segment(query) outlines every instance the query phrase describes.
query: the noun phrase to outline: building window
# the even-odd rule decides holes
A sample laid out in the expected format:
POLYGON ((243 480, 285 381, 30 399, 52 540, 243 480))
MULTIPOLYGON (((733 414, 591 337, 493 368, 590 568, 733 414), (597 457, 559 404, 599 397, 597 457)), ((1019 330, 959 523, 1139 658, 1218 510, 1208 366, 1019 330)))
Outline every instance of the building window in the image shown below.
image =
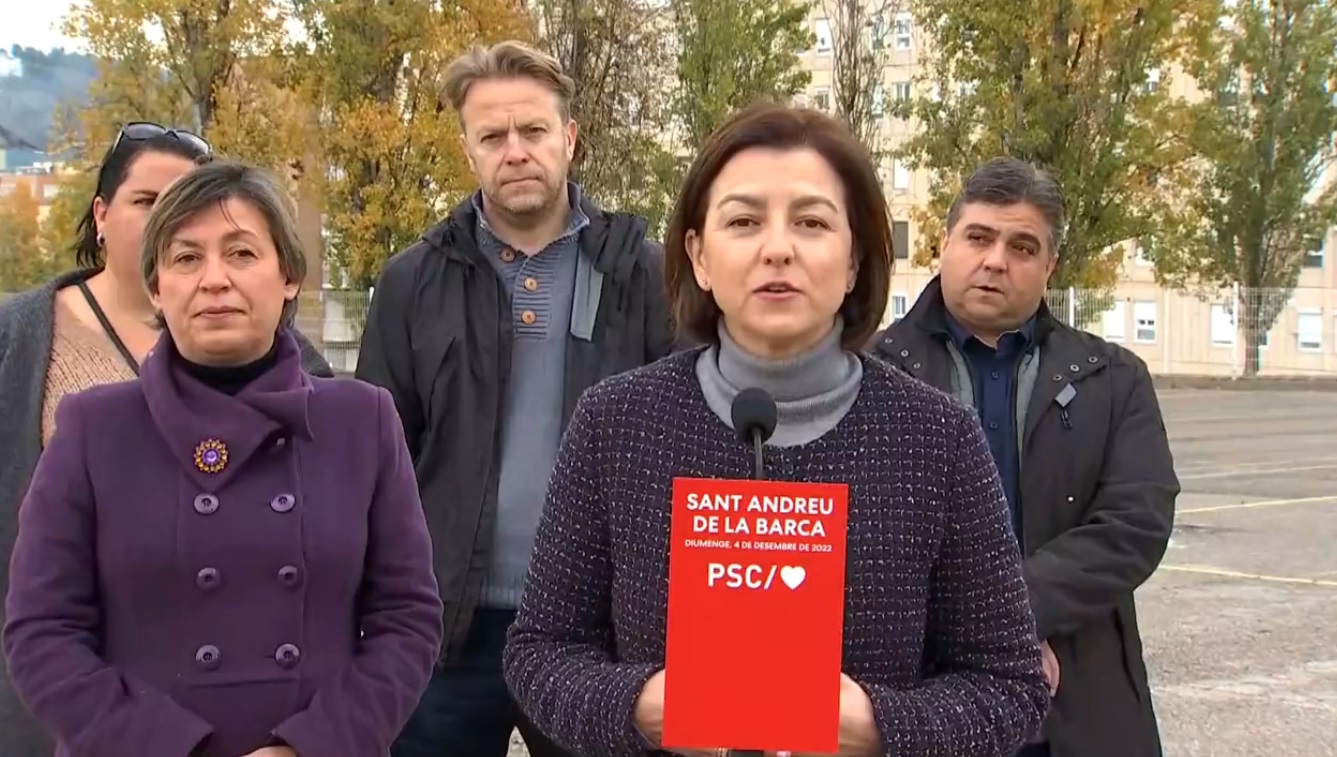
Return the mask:
POLYGON ((1297 346, 1300 351, 1309 352, 1321 351, 1322 345, 1322 315, 1320 310, 1304 310, 1297 313, 1297 346))
POLYGON ((911 171, 900 161, 898 160, 893 162, 893 167, 892 186, 894 190, 901 191, 909 191, 911 182, 911 171))
POLYGON ((904 318, 908 310, 908 294, 901 292, 892 294, 890 303, 891 311, 891 321, 894 323, 904 318))
POLYGON ((1154 343, 1157 339, 1157 326, 1156 303, 1147 301, 1133 302, 1133 316, 1135 329, 1134 340, 1140 343, 1154 343))
POLYGON ((912 16, 908 13, 898 13, 893 24, 894 49, 903 51, 912 49, 912 16))
POLYGON ((872 90, 871 103, 871 115, 875 118, 880 118, 884 113, 886 106, 886 95, 884 87, 880 84, 876 84, 872 90))
POLYGON ((829 88, 822 87, 816 90, 813 97, 813 103, 815 108, 824 112, 831 110, 831 96, 829 88))
POLYGON ((873 50, 882 50, 885 46, 885 39, 887 35, 887 21, 885 15, 880 14, 869 21, 870 41, 873 50))
POLYGON ((911 84, 908 82, 897 82, 893 84, 893 99, 897 102, 905 102, 910 100, 911 96, 911 84))
POLYGON ((1161 71, 1157 68, 1152 68, 1147 73, 1145 85, 1146 92, 1152 93, 1156 92, 1159 88, 1161 77, 1161 71))
POLYGON ((1320 243, 1313 250, 1306 252, 1301 265, 1305 268, 1322 268, 1324 260, 1324 245, 1320 243))
POLYGON ((1237 104, 1239 97, 1239 89, 1238 72, 1222 85, 1217 94, 1218 102, 1218 106, 1229 108, 1237 104))
POLYGON ((1224 303, 1211 304, 1210 317, 1210 328, 1211 344, 1221 346, 1229 346, 1235 344, 1236 332, 1236 326, 1232 306, 1224 303))
POLYGON ((1270 330, 1264 330, 1259 336, 1256 342, 1256 346, 1260 348, 1265 349, 1270 346, 1270 330))
POLYGON ((1152 261, 1146 256, 1146 248, 1141 239, 1136 239, 1133 241, 1134 253, 1134 258, 1136 263, 1144 266, 1151 265, 1152 261))
POLYGON ((814 29, 814 33, 816 40, 816 51, 819 53, 827 53, 831 52, 833 45, 830 21, 827 19, 819 19, 815 22, 814 29))
POLYGON ((894 258, 898 260, 906 260, 910 258, 909 249, 908 222, 902 221, 893 221, 893 248, 894 258))
POLYGON ((1117 300, 1112 303, 1110 308, 1102 314, 1102 329, 1104 338, 1111 342, 1121 342, 1125 340, 1127 316, 1126 302, 1117 300))

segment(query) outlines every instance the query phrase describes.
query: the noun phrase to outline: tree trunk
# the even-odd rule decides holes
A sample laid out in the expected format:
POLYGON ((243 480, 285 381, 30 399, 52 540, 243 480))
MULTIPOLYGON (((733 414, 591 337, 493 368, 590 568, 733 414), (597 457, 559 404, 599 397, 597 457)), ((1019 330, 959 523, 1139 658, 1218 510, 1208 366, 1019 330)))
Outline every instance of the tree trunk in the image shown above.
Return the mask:
POLYGON ((1244 363, 1243 372, 1244 378, 1252 378, 1258 375, 1261 365, 1261 349, 1257 333, 1250 331, 1246 331, 1245 338, 1244 363))
POLYGON ((1267 334, 1268 330, 1262 303, 1253 301, 1253 294, 1248 290, 1241 288, 1239 307, 1241 311, 1238 323, 1243 324, 1244 338, 1244 354, 1243 377, 1250 378, 1257 376, 1261 368, 1261 339, 1267 334))

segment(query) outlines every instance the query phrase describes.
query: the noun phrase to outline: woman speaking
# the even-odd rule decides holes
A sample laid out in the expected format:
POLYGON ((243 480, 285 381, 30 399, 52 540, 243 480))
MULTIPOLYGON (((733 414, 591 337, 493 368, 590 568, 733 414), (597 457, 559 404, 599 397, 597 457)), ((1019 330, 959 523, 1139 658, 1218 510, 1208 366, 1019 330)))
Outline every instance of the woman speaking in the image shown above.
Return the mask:
POLYGON ((387 392, 351 379, 318 379, 305 374, 290 322, 306 267, 286 194, 269 175, 244 166, 214 163, 181 177, 161 195, 146 225, 141 266, 144 284, 166 328, 135 379, 67 395, 58 405, 56 431, 40 458, 21 507, 7 598, 4 648, 14 689, 56 743, 56 757, 366 757, 385 754, 428 682, 442 638, 441 604, 432 570, 430 541, 399 419, 387 392))
POLYGON ((1001 485, 975 414, 945 395, 857 352, 878 326, 888 295, 893 249, 885 198, 868 153, 835 121, 817 112, 761 104, 733 116, 703 144, 681 187, 665 243, 666 280, 679 328, 704 345, 608 380, 586 392, 571 421, 552 479, 521 608, 508 640, 505 672, 514 696, 535 725, 571 751, 590 757, 636 755, 661 748, 671 490, 674 477, 747 479, 752 471, 752 452, 732 430, 731 405, 742 389, 761 388, 777 401, 777 423, 765 450, 772 479, 848 484, 849 502, 839 741, 842 755, 1010 757, 1036 732, 1049 706, 1038 643, 1001 485))

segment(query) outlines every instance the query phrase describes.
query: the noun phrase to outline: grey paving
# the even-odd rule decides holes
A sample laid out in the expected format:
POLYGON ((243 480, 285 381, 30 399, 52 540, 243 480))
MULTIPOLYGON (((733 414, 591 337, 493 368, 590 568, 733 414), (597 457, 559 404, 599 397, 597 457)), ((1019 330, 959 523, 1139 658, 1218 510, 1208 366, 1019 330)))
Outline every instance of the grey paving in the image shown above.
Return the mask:
POLYGON ((1174 537, 1161 569, 1138 594, 1145 644, 1168 757, 1337 756, 1337 395, 1330 392, 1167 390, 1159 393, 1184 489, 1174 537))

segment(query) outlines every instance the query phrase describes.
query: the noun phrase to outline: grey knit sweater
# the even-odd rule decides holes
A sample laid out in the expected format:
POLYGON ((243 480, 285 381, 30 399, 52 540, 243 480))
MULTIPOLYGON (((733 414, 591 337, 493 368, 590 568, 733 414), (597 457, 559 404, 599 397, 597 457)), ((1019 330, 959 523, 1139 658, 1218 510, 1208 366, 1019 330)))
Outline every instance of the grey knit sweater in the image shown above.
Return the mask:
MULTIPOLYGON (((7 593, 9 564, 17 529, 17 512, 41 451, 41 418, 46 371, 53 340, 56 292, 63 287, 90 276, 97 271, 85 270, 63 275, 41 287, 18 294, 0 303, 0 599, 7 593)), ((0 754, 4 757, 52 757, 55 742, 47 737, 30 717, 10 686, 4 657, 0 654, 0 754)), ((304 368, 314 375, 333 376, 329 365, 307 340, 299 336, 304 368)), ((3 603, 0 602, 0 626, 4 621, 3 603)))
MULTIPOLYGON (((863 358, 863 377, 855 404, 833 430, 804 445, 768 448, 768 472, 780 480, 848 483, 849 493, 843 668, 869 694, 887 757, 1010 757, 1037 731, 1049 705, 1039 647, 1004 495, 981 428, 971 411, 945 394, 869 358, 863 358)), ((637 696, 648 678, 664 664, 672 477, 748 478, 751 452, 709 408, 694 370, 702 349, 679 352, 650 366, 608 379, 587 391, 575 411, 553 473, 521 607, 505 651, 505 677, 520 706, 540 730, 582 757, 629 757, 645 753, 631 716, 637 696)))

